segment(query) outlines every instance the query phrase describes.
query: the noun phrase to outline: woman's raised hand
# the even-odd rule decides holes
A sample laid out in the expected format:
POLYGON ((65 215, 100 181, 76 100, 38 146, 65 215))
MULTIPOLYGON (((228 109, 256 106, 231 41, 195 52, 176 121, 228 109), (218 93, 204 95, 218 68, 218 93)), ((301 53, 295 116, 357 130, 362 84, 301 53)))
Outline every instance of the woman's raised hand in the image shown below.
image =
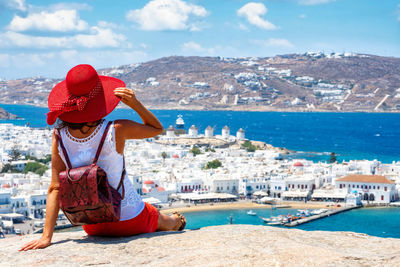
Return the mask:
POLYGON ((40 249, 48 247, 51 243, 51 240, 43 237, 37 240, 34 240, 27 243, 18 250, 20 251, 25 251, 33 249, 40 249))
POLYGON ((137 101, 134 91, 131 89, 123 87, 119 87, 115 89, 114 88, 114 93, 117 97, 121 98, 121 101, 127 105, 131 107, 135 105, 137 101))

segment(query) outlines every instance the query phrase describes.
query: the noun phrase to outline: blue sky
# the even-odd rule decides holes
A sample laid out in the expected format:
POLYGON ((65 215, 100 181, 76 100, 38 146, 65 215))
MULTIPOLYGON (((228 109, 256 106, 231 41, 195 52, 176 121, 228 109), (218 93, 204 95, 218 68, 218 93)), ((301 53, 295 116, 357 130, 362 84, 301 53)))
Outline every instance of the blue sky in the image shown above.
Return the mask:
POLYGON ((146 61, 172 55, 241 57, 246 56, 273 56, 278 54, 299 53, 310 51, 339 52, 351 52, 400 57, 400 0, 279 0, 257 1, 231 0, 137 0, 133 1, 117 0, 83 0, 79 2, 46 0, 0 0, 0 77, 8 79, 37 76, 62 78, 72 66, 82 63, 92 64, 96 68, 109 67, 146 61))

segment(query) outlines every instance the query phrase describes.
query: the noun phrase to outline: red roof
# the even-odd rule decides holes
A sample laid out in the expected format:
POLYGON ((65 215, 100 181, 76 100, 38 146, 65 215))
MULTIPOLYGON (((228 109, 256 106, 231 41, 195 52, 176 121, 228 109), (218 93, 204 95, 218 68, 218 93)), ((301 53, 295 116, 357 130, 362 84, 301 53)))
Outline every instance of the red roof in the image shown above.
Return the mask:
POLYGON ((352 182, 367 183, 371 183, 390 184, 394 184, 395 182, 386 178, 385 176, 373 175, 366 175, 352 174, 338 179, 335 181, 344 182, 352 182))
POLYGON ((171 157, 175 158, 179 158, 179 155, 175 154, 171 157))
POLYGON ((147 185, 154 184, 155 184, 153 181, 149 180, 142 182, 147 185))
POLYGON ((10 188, 12 187, 8 184, 4 184, 3 183, 2 188, 10 188))
POLYGON ((297 162, 292 165, 295 167, 303 167, 304 166, 301 162, 297 162))
POLYGON ((148 190, 144 188, 142 190, 143 193, 148 193, 148 190))
POLYGON ((159 192, 163 192, 166 190, 162 187, 157 187, 157 189, 159 192))

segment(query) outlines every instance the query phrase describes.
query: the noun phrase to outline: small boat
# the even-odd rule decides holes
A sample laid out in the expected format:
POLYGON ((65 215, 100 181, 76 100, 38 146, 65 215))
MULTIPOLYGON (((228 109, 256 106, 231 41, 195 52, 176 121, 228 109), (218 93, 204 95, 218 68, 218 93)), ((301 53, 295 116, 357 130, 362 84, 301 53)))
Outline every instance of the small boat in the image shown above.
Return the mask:
POLYGON ((261 217, 262 220, 269 225, 281 225, 285 223, 287 223, 288 220, 286 216, 279 215, 279 216, 267 218, 261 217))
POLYGON ((263 221, 267 223, 272 221, 272 218, 259 217, 263 220, 263 221))
POLYGON ((284 223, 280 221, 272 221, 266 224, 269 225, 281 225, 284 223))
POLYGON ((250 209, 247 213, 247 215, 254 216, 257 214, 257 213, 251 210, 250 209))

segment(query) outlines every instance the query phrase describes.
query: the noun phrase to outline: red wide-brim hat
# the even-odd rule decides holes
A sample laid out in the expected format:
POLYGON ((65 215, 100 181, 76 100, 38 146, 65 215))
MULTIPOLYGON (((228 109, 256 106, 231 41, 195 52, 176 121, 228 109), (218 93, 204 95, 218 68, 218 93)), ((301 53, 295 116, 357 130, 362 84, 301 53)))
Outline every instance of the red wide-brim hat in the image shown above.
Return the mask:
POLYGON ((111 113, 120 102, 120 98, 114 95, 114 89, 120 87, 125 87, 125 83, 116 78, 105 76, 99 76, 93 66, 82 64, 76 66, 69 71, 65 80, 57 84, 50 93, 48 100, 48 106, 50 111, 47 115, 47 123, 50 125, 54 124, 58 118, 64 121, 72 123, 80 123, 96 121, 111 113))

